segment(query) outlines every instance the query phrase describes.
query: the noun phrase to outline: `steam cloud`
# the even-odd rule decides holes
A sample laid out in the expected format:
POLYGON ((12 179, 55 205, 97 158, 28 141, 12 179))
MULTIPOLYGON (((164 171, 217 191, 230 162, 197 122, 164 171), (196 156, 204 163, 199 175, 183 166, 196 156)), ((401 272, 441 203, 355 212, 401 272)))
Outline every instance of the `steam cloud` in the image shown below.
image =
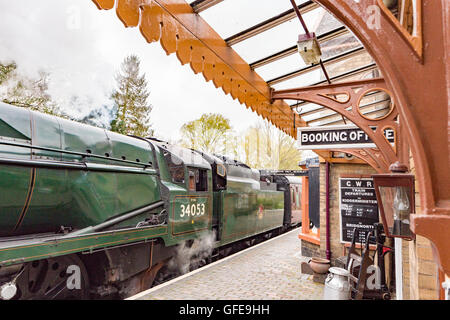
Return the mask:
POLYGON ((193 242, 189 240, 184 241, 177 246, 175 254, 168 264, 169 270, 176 272, 180 274, 184 274, 190 271, 190 267, 196 268, 203 264, 205 264, 208 257, 211 256, 213 250, 216 237, 216 231, 207 231, 209 232, 202 235, 202 236, 194 240, 193 242))

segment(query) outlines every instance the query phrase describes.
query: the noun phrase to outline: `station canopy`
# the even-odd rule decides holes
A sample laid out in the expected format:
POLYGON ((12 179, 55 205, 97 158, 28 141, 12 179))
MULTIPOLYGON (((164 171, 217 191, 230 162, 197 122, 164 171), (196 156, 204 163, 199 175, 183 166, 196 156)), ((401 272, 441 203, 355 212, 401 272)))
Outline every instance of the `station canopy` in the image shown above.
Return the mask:
MULTIPOLYGON (((334 111, 323 106, 296 100, 271 100, 273 91, 381 77, 377 64, 357 38, 340 22, 314 1, 306 0, 296 0, 295 3, 309 31, 314 32, 320 45, 322 63, 306 65, 299 53, 297 43, 299 35, 305 33, 291 0, 155 0, 146 1, 134 0, 136 11, 139 4, 148 3, 148 8, 142 8, 142 17, 135 19, 132 14, 133 6, 130 2, 118 0, 117 13, 126 26, 137 26, 140 22, 140 31, 148 42, 160 40, 163 48, 168 54, 176 52, 178 58, 182 64, 189 63, 195 73, 202 73, 206 81, 212 80, 214 85, 233 97, 289 135, 296 137, 297 128, 304 126, 323 126, 351 124, 348 120, 334 111), (158 20, 160 26, 154 27, 158 20)), ((381 91, 374 92, 359 105, 360 112, 366 116, 387 114, 391 106, 390 98, 381 91)), ((93 0, 101 9, 111 9, 114 5, 114 0, 93 0), (111 8, 107 5, 112 2, 111 8)))
MULTIPOLYGON (((274 90, 281 90, 329 83, 320 64, 306 65, 300 56, 297 47, 298 36, 305 33, 290 1, 286 0, 197 0, 188 2, 196 13, 201 16, 250 67, 274 90)), ((381 77, 375 62, 355 36, 339 21, 313 1, 297 0, 296 3, 310 32, 314 32, 320 44, 323 64, 332 83, 381 77)), ((336 112, 319 105, 300 101, 284 100, 296 116, 304 121, 300 125, 315 126, 343 125, 350 123, 336 112)), ((360 107, 364 115, 389 110, 389 98, 381 93, 360 107)))

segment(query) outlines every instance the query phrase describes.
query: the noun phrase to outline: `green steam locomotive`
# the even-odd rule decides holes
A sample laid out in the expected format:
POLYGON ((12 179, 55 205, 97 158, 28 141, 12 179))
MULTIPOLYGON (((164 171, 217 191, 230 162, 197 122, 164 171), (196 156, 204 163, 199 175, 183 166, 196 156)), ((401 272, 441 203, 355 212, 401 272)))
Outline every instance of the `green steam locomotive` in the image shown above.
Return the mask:
POLYGON ((290 189, 289 183, 279 184, 242 163, 220 156, 207 154, 175 146, 155 139, 126 136, 67 120, 0 103, 0 299, 81 299, 111 297, 124 298, 150 287, 158 275, 171 268, 185 273, 195 260, 210 259, 231 249, 233 245, 299 223, 300 211, 291 209, 293 190, 301 191, 301 180, 294 180, 290 189))

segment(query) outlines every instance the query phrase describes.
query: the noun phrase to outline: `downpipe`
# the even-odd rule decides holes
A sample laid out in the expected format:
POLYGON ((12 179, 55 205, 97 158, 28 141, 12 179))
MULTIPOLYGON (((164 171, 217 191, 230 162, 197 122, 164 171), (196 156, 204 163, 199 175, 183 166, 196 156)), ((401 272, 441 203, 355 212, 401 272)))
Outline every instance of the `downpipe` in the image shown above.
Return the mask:
POLYGON ((326 259, 330 260, 331 259, 330 238, 331 237, 330 232, 330 205, 329 207, 330 201, 330 183, 329 178, 330 164, 327 160, 327 162, 325 162, 325 176, 326 200, 326 259))

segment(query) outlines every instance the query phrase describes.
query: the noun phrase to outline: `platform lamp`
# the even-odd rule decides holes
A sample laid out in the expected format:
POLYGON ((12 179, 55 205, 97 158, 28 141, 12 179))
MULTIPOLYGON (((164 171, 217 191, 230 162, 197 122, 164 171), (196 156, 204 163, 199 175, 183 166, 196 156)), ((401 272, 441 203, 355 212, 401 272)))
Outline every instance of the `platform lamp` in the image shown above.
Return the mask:
POLYGON ((294 10, 304 30, 305 34, 300 34, 298 38, 297 47, 299 53, 303 60, 306 65, 313 65, 321 63, 322 68, 324 66, 321 62, 321 55, 322 55, 319 43, 316 36, 314 32, 309 32, 306 24, 302 17, 302 15, 295 2, 295 0, 290 0, 294 10))
POLYGON ((322 55, 319 43, 315 34, 316 33, 311 33, 307 32, 309 33, 299 35, 297 45, 298 51, 303 60, 306 65, 312 65, 319 64, 321 60, 321 55, 322 55))
POLYGON ((410 228, 410 215, 415 213, 415 204, 414 175, 407 173, 408 169, 405 165, 397 161, 388 168, 392 173, 384 174, 376 174, 372 175, 377 199, 386 236, 393 238, 402 238, 406 240, 411 240, 415 239, 415 235, 410 228))

